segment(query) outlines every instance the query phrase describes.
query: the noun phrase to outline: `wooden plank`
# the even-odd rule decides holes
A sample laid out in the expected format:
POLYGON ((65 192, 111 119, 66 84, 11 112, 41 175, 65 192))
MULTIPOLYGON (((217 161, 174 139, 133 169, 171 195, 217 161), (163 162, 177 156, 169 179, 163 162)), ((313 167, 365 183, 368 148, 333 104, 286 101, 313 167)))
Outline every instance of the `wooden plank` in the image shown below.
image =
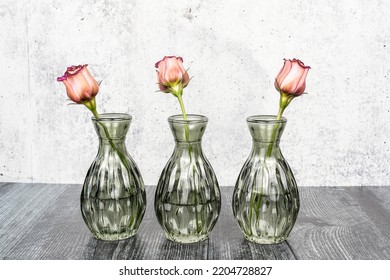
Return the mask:
POLYGON ((10 183, 0 183, 0 257, 2 260, 21 238, 29 232, 31 228, 47 209, 51 208, 57 197, 63 193, 65 189, 65 185, 30 184, 10 183))
POLYGON ((222 204, 221 213, 218 221, 213 231, 210 236, 209 251, 208 259, 236 259, 240 260, 253 259, 263 260, 264 259, 280 260, 289 259, 294 259, 294 255, 286 242, 280 244, 268 245, 255 244, 244 239, 243 235, 238 225, 234 219, 231 202, 234 187, 221 187, 222 204))
POLYGON ((156 220, 150 220, 148 221, 144 221, 142 229, 141 228, 133 243, 121 242, 119 249, 116 253, 115 258, 118 259, 135 259, 158 260, 202 259, 207 259, 207 241, 194 244, 179 244, 166 239, 163 231, 156 220))
POLYGON ((124 241, 120 241, 116 250, 113 255, 113 259, 128 259, 165 260, 188 259, 207 259, 207 247, 208 241, 201 242, 196 244, 180 244, 167 240, 161 227, 160 226, 154 213, 154 201, 155 187, 147 187, 147 199, 148 203, 146 213, 140 227, 139 231, 135 237, 124 241))
POLYGON ((207 255, 207 242, 191 245, 184 245, 175 243, 167 240, 155 217, 153 208, 154 192, 155 188, 146 187, 148 204, 146 213, 140 227, 139 231, 135 237, 122 241, 103 241, 94 239, 85 225, 82 219, 79 207, 79 198, 80 186, 70 186, 56 202, 54 208, 44 214, 40 220, 35 224, 27 235, 23 237, 13 249, 6 257, 8 259, 204 259, 207 255))
MULTIPOLYGON (((382 206, 387 210, 390 210, 390 186, 382 186, 380 187, 371 187, 367 189, 371 192, 371 193, 375 195, 375 197, 380 201, 375 201, 375 203, 379 203, 382 206)), ((366 188, 361 187, 360 189, 362 190, 366 190, 366 188)))
MULTIPOLYGON (((300 188, 301 208, 297 222, 288 241, 295 255, 299 259, 387 259, 390 255, 390 250, 388 236, 390 232, 386 230, 382 232, 371 218, 378 211, 372 203, 363 196, 370 195, 370 192, 362 191, 352 187, 348 188, 329 188, 300 188)), ((386 210, 383 215, 390 216, 390 212, 386 210)))
POLYGON ((153 207, 155 187, 147 187, 147 209, 138 233, 135 237, 122 241, 99 241, 93 238, 82 219, 79 205, 80 185, 20 184, 9 183, 0 183, 0 257, 8 259, 146 259, 150 260, 179 259, 350 259, 390 259, 390 224, 388 220, 390 216, 390 188, 384 187, 316 188, 301 188, 301 210, 296 224, 287 242, 276 245, 258 245, 245 240, 232 215, 231 202, 232 187, 221 188, 222 196, 222 210, 218 221, 209 239, 195 244, 179 244, 167 240, 155 216, 153 207))
MULTIPOLYGON (((369 219, 382 234, 387 241, 390 246, 390 187, 355 187, 353 188, 348 188, 347 191, 354 200, 369 219)), ((390 258, 389 254, 386 258, 390 258)))
POLYGON ((66 189, 62 194, 44 214, 40 218, 19 241, 6 256, 6 259, 89 259, 93 256, 96 246, 96 241, 90 233, 85 225, 80 212, 80 199, 81 185, 62 185, 66 189))

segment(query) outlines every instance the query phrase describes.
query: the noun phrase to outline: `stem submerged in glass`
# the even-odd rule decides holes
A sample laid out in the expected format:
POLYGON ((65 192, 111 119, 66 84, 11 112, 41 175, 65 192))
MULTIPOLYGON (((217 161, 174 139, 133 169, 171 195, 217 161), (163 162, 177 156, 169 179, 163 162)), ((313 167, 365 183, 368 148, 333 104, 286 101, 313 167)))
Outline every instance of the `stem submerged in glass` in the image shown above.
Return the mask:
MULTIPOLYGON (((279 123, 277 123, 273 129, 272 135, 271 138, 271 143, 269 145, 267 152, 267 157, 270 157, 272 153, 274 143, 276 136, 277 131, 279 127, 279 123)), ((279 110, 276 120, 281 120, 282 115, 284 111, 285 107, 280 107, 279 110)))
MULTIPOLYGON (((260 189, 259 198, 255 210, 254 199, 254 191, 252 187, 252 189, 250 205, 249 222, 250 226, 250 235, 253 235, 252 228, 252 222, 253 212, 254 210, 258 217, 259 214, 259 209, 261 205, 262 195, 262 189, 260 189)), ((281 120, 283 113, 285 109, 289 104, 295 96, 287 94, 284 93, 280 91, 280 102, 278 114, 276 118, 277 121, 281 120)), ((265 160, 272 155, 274 144, 279 126, 281 124, 277 123, 276 123, 273 129, 270 143, 267 150, 266 157, 263 159, 265 160)))
MULTIPOLYGON (((129 163, 124 155, 119 150, 115 145, 114 143, 105 124, 99 121, 101 118, 99 114, 96 109, 96 103, 95 98, 92 99, 82 103, 92 112, 100 126, 103 128, 105 135, 108 140, 110 145, 115 152, 116 152, 124 166, 125 166, 126 170, 130 170, 130 166, 129 163)), ((128 174, 129 178, 130 182, 130 174, 128 174)))
MULTIPOLYGON (((197 209, 198 204, 197 195, 197 187, 198 186, 194 185, 194 190, 195 196, 194 194, 195 213, 195 217, 197 233, 200 233, 201 231, 201 227, 199 226, 198 217, 198 213, 197 209)), ((180 105, 184 120, 187 120, 187 117, 184 104, 182 97, 182 92, 180 92, 175 95, 178 99, 180 105)), ((192 162, 192 147, 190 143, 189 142, 189 131, 187 123, 185 123, 184 126, 185 132, 185 136, 187 141, 189 145, 189 151, 190 161, 190 165, 192 162)))
MULTIPOLYGON (((187 117, 183 101, 182 97, 182 93, 178 93, 177 96, 181 109, 183 115, 183 119, 186 120, 187 120, 187 117)), ((187 124, 184 125, 185 130, 186 140, 189 141, 189 133, 187 124)))

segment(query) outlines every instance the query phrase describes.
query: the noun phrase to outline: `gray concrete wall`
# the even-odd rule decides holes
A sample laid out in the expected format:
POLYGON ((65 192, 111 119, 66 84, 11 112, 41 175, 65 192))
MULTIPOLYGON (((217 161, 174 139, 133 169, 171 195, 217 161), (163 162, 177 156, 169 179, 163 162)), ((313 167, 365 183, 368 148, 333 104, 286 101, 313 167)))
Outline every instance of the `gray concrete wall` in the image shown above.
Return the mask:
POLYGON ((299 58, 312 67, 308 75, 306 91, 310 94, 295 99, 284 113, 288 121, 281 145, 284 154, 295 174, 299 186, 317 186, 390 185, 390 132, 389 65, 390 1, 328 1, 251 1, 247 0, 201 1, 129 1, 59 1, 55 0, 27 1, 2 0, 0 6, 0 181, 82 183, 87 170, 97 151, 98 142, 90 120, 91 114, 82 106, 68 106, 64 86, 56 81, 68 65, 88 63, 90 71, 97 80, 103 80, 97 100, 100 112, 129 112, 134 118, 127 140, 128 150, 138 164, 146 184, 155 184, 174 147, 173 139, 166 118, 180 112, 178 101, 170 95, 154 92, 157 88, 154 63, 166 55, 181 55, 193 79, 185 90, 184 98, 188 113, 206 114, 210 120, 203 141, 204 152, 213 166, 221 185, 233 185, 250 150, 251 138, 244 118, 254 114, 275 114, 278 109, 278 94, 273 86, 274 79, 283 63, 282 58, 299 58))

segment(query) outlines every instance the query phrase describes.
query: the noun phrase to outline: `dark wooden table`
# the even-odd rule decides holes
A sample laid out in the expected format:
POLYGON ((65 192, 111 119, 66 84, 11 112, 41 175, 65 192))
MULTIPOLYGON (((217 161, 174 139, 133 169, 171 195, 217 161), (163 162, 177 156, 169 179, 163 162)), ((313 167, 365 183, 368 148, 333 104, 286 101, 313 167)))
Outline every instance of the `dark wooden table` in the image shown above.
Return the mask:
POLYGON ((122 241, 99 241, 93 238, 82 220, 79 204, 80 185, 34 184, 0 183, 0 259, 161 259, 342 259, 390 259, 390 187, 308 187, 300 189, 301 208, 297 222, 287 242, 276 245, 261 245, 250 243, 244 239, 232 216, 231 201, 232 187, 222 187, 222 210, 218 221, 209 239, 200 243, 183 245, 166 240, 162 231, 155 217, 153 207, 154 187, 147 187, 148 199, 148 207, 138 233, 135 237, 122 241))

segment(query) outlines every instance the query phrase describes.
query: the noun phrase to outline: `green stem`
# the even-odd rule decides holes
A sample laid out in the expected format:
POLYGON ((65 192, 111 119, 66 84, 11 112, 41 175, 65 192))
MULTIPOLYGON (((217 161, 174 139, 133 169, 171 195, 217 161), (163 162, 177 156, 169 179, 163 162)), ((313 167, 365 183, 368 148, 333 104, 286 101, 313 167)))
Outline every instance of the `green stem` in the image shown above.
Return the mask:
MULTIPOLYGON (((249 221, 250 227, 250 234, 253 235, 252 226, 253 211, 255 211, 259 216, 259 209, 261 205, 262 197, 262 189, 260 189, 259 197, 258 201, 255 207, 254 203, 255 201, 254 190, 252 189, 250 205, 249 221)), ((276 119, 277 121, 281 120, 284 111, 294 97, 294 96, 286 94, 282 92, 280 92, 281 96, 280 97, 280 104, 278 113, 276 119)), ((278 129, 280 124, 278 122, 274 127, 272 132, 271 139, 270 143, 267 150, 266 158, 271 156, 277 134, 278 129)))
POLYGON ((92 113, 95 117, 96 118, 99 125, 103 128, 105 135, 108 140, 109 143, 112 148, 117 154, 128 172, 129 179, 129 183, 131 181, 130 178, 130 166, 126 158, 121 152, 115 145, 113 141, 105 124, 99 121, 101 118, 96 109, 96 106, 93 98, 93 102, 84 104, 92 113))
MULTIPOLYGON (((183 119, 186 120, 187 120, 187 117, 183 101, 182 97, 182 93, 179 93, 175 96, 177 96, 181 109, 183 115, 183 119)), ((188 125, 186 124, 184 125, 185 131, 186 140, 189 141, 189 136, 188 125)))
MULTIPOLYGON (((201 230, 199 226, 199 221, 197 209, 198 204, 197 193, 197 187, 198 186, 194 185, 194 194, 195 192, 194 199, 195 209, 196 229, 198 234, 201 230)), ((182 97, 182 92, 180 92, 175 95, 178 99, 180 105, 184 120, 187 121, 187 117, 184 104, 182 97)), ((189 148, 190 164, 192 163, 192 156, 193 150, 191 145, 189 142, 189 131, 187 123, 185 123, 184 126, 185 131, 185 135, 186 139, 189 144, 189 148)), ((195 174, 195 169, 194 172, 195 174)))
POLYGON ((179 93, 178 92, 177 97, 178 98, 180 105, 183 116, 183 119, 186 120, 187 120, 187 117, 183 101, 182 96, 182 95, 183 94, 179 93))
MULTIPOLYGON (((267 157, 270 157, 272 153, 273 148, 276 136, 277 131, 279 127, 279 123, 277 123, 273 129, 272 135, 271 137, 271 141, 267 151, 267 157)), ((282 115, 285 108, 280 107, 279 110, 276 120, 281 120, 282 115)))
MULTIPOLYGON (((252 224, 253 211, 256 211, 254 212, 258 214, 256 215, 259 216, 260 215, 259 211, 260 205, 261 207, 262 195, 262 189, 261 189, 259 194, 259 198, 256 204, 254 206, 255 198, 254 192, 252 187, 252 189, 250 205, 249 219, 250 231, 250 236, 252 236, 253 235, 252 224)), ((257 217, 257 219, 259 218, 257 217)))
MULTIPOLYGON (((276 119, 277 121, 281 120, 283 112, 295 96, 283 93, 284 92, 280 92, 281 96, 280 97, 280 102, 278 114, 276 119)), ((279 123, 277 123, 273 129, 272 135, 271 138, 271 142, 268 148, 267 153, 267 157, 269 157, 271 156, 275 140, 278 128, 279 128, 279 123)))
POLYGON ((254 206, 254 201, 255 197, 253 191, 254 185, 252 186, 251 199, 250 203, 249 220, 249 224, 250 236, 254 235, 253 234, 252 225, 252 219, 254 208, 253 210, 254 206))

